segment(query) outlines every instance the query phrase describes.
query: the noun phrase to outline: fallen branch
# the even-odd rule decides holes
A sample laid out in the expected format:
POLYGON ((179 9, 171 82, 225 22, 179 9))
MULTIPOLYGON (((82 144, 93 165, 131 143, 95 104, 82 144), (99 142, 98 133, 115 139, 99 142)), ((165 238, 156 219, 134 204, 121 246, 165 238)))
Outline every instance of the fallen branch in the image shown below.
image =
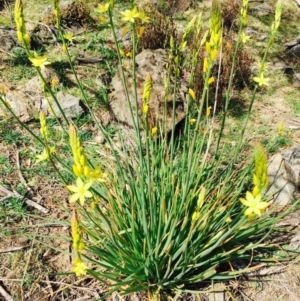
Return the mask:
POLYGON ((0 293, 4 298, 6 301, 14 301, 12 297, 7 293, 1 285, 0 286, 0 293))
POLYGON ((24 249, 28 247, 28 245, 24 245, 24 246, 13 247, 6 249, 0 249, 0 254, 2 253, 6 253, 18 251, 24 249))
POLYGON ((23 198, 25 197, 21 195, 16 191, 11 191, 7 189, 0 185, 0 190, 7 194, 7 196, 6 196, 0 200, 1 201, 3 201, 9 197, 15 197, 24 200, 24 201, 28 206, 33 207, 38 210, 45 214, 49 213, 49 210, 35 202, 27 198, 23 198))

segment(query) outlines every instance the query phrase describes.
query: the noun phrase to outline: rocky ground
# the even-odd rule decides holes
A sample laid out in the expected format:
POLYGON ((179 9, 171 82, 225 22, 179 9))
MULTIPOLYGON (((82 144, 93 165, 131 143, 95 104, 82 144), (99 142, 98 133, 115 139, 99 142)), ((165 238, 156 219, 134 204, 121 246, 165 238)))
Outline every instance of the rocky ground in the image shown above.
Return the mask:
MULTIPOLYGON (((67 202, 68 192, 58 180, 54 171, 34 163, 35 155, 41 150, 16 123, 2 109, 0 123, 0 223, 0 300, 97 300, 106 289, 90 278, 77 279, 69 273, 71 265, 70 251, 70 241, 58 239, 69 236, 69 228, 55 221, 68 219, 68 213, 62 207, 73 210, 67 202)), ((300 145, 300 25, 300 10, 298 1, 286 0, 283 4, 282 24, 268 60, 270 86, 260 90, 254 106, 254 110, 246 136, 246 146, 261 140, 266 146, 272 140, 269 156, 276 163, 272 170, 280 170, 281 178, 290 184, 287 194, 290 200, 298 190, 300 158, 299 148, 291 148, 300 145), (283 122, 283 135, 277 137, 278 125, 283 122)), ((120 77, 117 70, 115 51, 110 34, 105 30, 100 31, 95 16, 84 11, 83 6, 76 10, 67 1, 62 9, 70 20, 63 25, 77 36, 70 48, 75 66, 86 90, 96 118, 113 134, 120 128, 116 120, 121 121, 126 132, 130 132, 130 124, 127 111, 123 109, 123 100, 120 96, 120 77), (102 90, 108 91, 108 96, 102 90)), ((46 1, 37 1, 33 9, 32 1, 28 0, 24 2, 28 29, 34 34, 36 46, 46 52, 51 63, 44 72, 48 82, 57 81, 58 99, 65 113, 76 122, 86 134, 83 138, 86 147, 99 154, 104 153, 106 148, 104 139, 87 116, 73 76, 61 53, 61 47, 46 1)), ((35 132, 39 132, 37 118, 39 110, 52 114, 43 95, 38 78, 26 60, 17 39, 12 17, 13 3, 9 1, 0 1, 0 87, 4 87, 7 99, 17 116, 35 132)), ((300 300, 300 289, 299 282, 300 272, 299 257, 287 263, 265 268, 242 279, 219 285, 217 294, 183 295, 182 299, 217 300, 254 300, 258 301, 279 300, 300 300)), ((254 58, 252 68, 255 72, 255 60, 262 52, 268 36, 268 30, 274 11, 274 4, 272 0, 260 1, 251 1, 246 32, 252 38, 245 48, 254 58)), ((162 80, 164 71, 162 67, 167 54, 164 50, 145 50, 138 55, 138 79, 144 79, 149 70, 153 75, 157 100, 164 89, 162 80)), ((203 12, 204 21, 209 18, 211 1, 178 1, 175 6, 170 6, 166 11, 176 15, 175 22, 179 32, 193 15, 203 12)), ((243 120, 243 113, 248 101, 250 86, 233 93, 239 101, 233 102, 225 132, 228 145, 234 142, 234 137, 243 120)), ((299 250, 298 227, 300 223, 299 214, 295 213, 284 222, 295 232, 285 242, 295 250, 299 250)), ((178 122, 184 118, 184 100, 188 90, 183 84, 178 94, 177 115, 178 122)), ((64 133, 57 129, 51 133, 57 147, 64 151, 64 133)), ((144 295, 134 295, 123 298, 115 293, 110 299, 145 299, 144 295)), ((160 118, 160 102, 152 102, 155 118, 160 118)), ((147 10, 148 1, 140 1, 138 5, 147 10)), ((87 1, 92 13, 96 3, 87 1)), ((233 0, 230 5, 237 5, 238 1, 233 0)), ((126 45, 126 37, 119 37, 126 45)), ((66 163, 71 160, 66 156, 66 163)))

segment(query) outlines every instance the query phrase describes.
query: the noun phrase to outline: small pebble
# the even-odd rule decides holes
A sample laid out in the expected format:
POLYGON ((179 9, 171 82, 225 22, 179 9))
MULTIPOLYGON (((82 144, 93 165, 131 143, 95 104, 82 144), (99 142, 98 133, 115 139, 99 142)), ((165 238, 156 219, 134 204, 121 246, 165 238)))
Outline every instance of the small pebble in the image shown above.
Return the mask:
POLYGON ((101 144, 103 144, 105 141, 105 136, 104 138, 103 134, 98 134, 94 139, 95 142, 101 144))

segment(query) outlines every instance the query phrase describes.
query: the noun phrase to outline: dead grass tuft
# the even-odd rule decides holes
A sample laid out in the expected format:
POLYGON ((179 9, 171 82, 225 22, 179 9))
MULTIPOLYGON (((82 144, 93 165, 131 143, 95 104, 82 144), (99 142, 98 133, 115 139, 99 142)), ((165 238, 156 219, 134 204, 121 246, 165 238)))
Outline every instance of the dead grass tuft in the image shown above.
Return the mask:
MULTIPOLYGON (((61 25, 69 28, 76 27, 89 26, 95 24, 94 20, 90 14, 90 10, 85 2, 75 1, 76 2, 67 3, 60 5, 60 17, 61 25)), ((51 9, 51 12, 45 14, 42 18, 42 22, 48 25, 55 25, 55 18, 54 14, 51 9)))
MULTIPOLYGON (((232 58, 234 54, 235 43, 233 38, 230 34, 223 37, 223 41, 221 61, 216 61, 212 74, 215 78, 215 82, 211 86, 211 91, 215 91, 218 82, 218 91, 217 103, 218 101, 217 109, 219 110, 223 108, 224 104, 224 93, 228 87, 232 65, 232 58), (220 75, 219 72, 219 67, 220 69, 220 75)), ((241 46, 237 54, 237 58, 235 66, 235 71, 232 86, 233 90, 241 90, 247 86, 251 85, 251 76, 252 78, 251 66, 254 62, 254 58, 249 50, 242 46, 241 46)), ((203 78, 203 66, 204 50, 200 55, 201 59, 200 59, 197 67, 195 73, 195 89, 196 95, 201 95, 202 93, 204 83, 203 78)), ((215 99, 209 99, 209 105, 212 105, 215 99)))
POLYGON ((144 33, 140 39, 140 46, 144 49, 151 49, 153 50, 162 48, 164 49, 168 47, 171 37, 175 38, 176 34, 176 31, 172 17, 166 17, 155 11, 155 17, 151 18, 151 22, 146 25, 144 33))
POLYGON ((221 12, 223 20, 223 24, 224 28, 228 30, 232 30, 236 31, 237 30, 239 26, 238 21, 239 13, 241 6, 241 1, 237 0, 223 0, 221 4, 221 12))

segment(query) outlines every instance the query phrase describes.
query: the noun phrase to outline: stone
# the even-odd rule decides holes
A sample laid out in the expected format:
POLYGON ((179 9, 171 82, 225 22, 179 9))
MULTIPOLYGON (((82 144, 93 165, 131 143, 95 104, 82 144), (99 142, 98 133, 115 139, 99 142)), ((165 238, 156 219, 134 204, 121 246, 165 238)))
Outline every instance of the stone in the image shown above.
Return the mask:
POLYGON ((285 44, 283 45, 287 48, 285 50, 287 54, 292 55, 290 56, 295 56, 299 57, 300 55, 300 35, 293 40, 292 41, 285 44))
POLYGON ((99 144, 103 144, 105 142, 105 138, 103 134, 100 132, 95 136, 94 141, 99 144))
MULTIPOLYGON (((31 101, 26 94, 20 91, 10 91, 6 93, 5 97, 6 101, 16 116, 23 122, 27 122, 31 120, 38 112, 35 106, 34 102, 31 101)), ((6 110, 1 106, 0 110, 0 114, 3 114, 6 110)))
POLYGON ((14 47, 19 46, 20 46, 20 44, 17 38, 16 30, 8 27, 3 27, 5 28, 0 28, 0 41, 1 49, 7 52, 8 52, 12 51, 14 47))
POLYGON ((208 298, 209 301, 225 301, 226 299, 226 295, 225 286, 221 283, 216 283, 213 288, 215 292, 209 293, 208 298))
POLYGON ((284 206, 290 203, 299 189, 299 185, 300 163, 300 147, 296 147, 291 148, 285 150, 273 156, 269 161, 268 170, 269 186, 267 190, 267 195, 272 195, 275 202, 281 206, 284 206))
MULTIPOLYGON (((66 117, 71 118, 75 117, 83 113, 83 109, 80 105, 80 98, 66 93, 64 93, 61 91, 59 91, 56 96, 57 100, 59 103, 66 116, 66 117)), ((53 105, 53 109, 55 113, 58 117, 62 117, 62 115, 58 107, 55 103, 56 102, 52 101, 53 105)), ((49 115, 53 114, 50 109, 48 104, 47 110, 51 114, 49 115)), ((44 101, 48 102, 45 98, 44 101)))
POLYGON ((255 4, 249 3, 249 13, 250 13, 257 16, 268 16, 273 13, 273 8, 268 4, 267 3, 255 4))
MULTIPOLYGON (((147 49, 136 56, 136 61, 137 65, 136 70, 136 80, 138 100, 137 108, 134 99, 134 86, 131 71, 126 71, 128 65, 128 69, 131 70, 130 61, 124 61, 124 70, 130 98, 130 102, 135 116, 137 111, 140 118, 142 115, 142 97, 146 76, 151 74, 153 87, 150 98, 149 107, 149 114, 151 121, 150 126, 154 126, 159 122, 165 122, 164 126, 168 132, 173 128, 172 120, 173 92, 174 87, 171 78, 170 89, 170 95, 166 96, 165 94, 164 79, 167 78, 167 70, 165 66, 168 61, 168 53, 162 49, 151 50, 147 49), (166 117, 164 113, 166 107, 166 117)), ((121 70, 119 66, 119 69, 112 80, 113 91, 110 95, 110 102, 111 108, 117 120, 130 126, 133 127, 133 122, 131 116, 129 107, 127 103, 126 96, 121 77, 121 70)), ((176 96, 175 107, 175 124, 179 123, 186 115, 185 109, 186 105, 187 87, 183 84, 178 83, 178 92, 176 96)))

